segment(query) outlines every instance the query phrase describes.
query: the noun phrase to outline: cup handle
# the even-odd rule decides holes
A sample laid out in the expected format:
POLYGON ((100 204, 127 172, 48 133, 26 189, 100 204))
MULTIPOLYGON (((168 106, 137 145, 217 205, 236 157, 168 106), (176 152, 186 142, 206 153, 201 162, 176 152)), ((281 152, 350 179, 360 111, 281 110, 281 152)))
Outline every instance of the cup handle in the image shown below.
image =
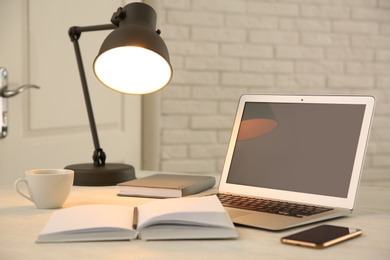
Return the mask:
POLYGON ((25 178, 20 178, 16 180, 14 184, 14 186, 16 190, 20 195, 34 203, 32 199, 21 192, 18 187, 19 183, 23 182, 27 185, 25 186, 28 186, 27 181, 25 178))

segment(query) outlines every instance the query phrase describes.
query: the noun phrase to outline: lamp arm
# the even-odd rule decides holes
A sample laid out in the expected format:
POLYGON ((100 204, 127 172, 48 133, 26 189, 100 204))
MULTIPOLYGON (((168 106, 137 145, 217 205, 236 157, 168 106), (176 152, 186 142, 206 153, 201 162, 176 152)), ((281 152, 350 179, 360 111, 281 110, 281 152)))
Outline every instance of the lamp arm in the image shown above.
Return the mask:
POLYGON ((112 30, 118 27, 117 25, 111 24, 105 24, 101 25, 83 26, 74 26, 70 28, 68 33, 70 37, 72 42, 75 40, 78 40, 82 32, 98 31, 107 30, 112 30))
POLYGON ((80 27, 71 27, 69 30, 69 35, 74 46, 76 58, 78 66, 82 87, 88 115, 91 132, 95 149, 93 156, 94 164, 96 166, 104 166, 105 164, 106 156, 103 150, 100 146, 97 130, 96 123, 94 117, 92 106, 87 83, 85 72, 82 60, 80 48, 78 41, 82 32, 107 30, 114 29, 118 26, 111 24, 107 24, 105 25, 100 25, 80 27))

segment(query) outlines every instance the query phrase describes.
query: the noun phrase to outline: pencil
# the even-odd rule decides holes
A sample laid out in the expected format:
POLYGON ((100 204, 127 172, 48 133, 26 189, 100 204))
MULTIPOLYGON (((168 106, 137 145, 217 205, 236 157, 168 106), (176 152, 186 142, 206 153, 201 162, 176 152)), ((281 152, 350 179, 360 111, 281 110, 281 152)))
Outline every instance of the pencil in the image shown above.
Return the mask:
POLYGON ((133 229, 137 229, 138 217, 138 208, 136 207, 134 208, 133 223, 133 229))

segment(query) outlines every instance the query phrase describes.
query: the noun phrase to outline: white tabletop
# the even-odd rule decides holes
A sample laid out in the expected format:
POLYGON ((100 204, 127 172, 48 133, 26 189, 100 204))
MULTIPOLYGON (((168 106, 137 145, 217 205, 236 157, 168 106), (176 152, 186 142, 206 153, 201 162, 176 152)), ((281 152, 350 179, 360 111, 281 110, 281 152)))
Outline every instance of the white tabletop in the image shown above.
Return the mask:
MULTIPOLYGON (((280 232, 274 232, 239 226, 237 230, 240 238, 233 240, 164 241, 144 241, 140 240, 111 242, 58 243, 44 244, 35 243, 36 238, 51 214, 55 210, 44 210, 38 209, 27 200, 17 194, 12 186, 0 187, 0 259, 37 259, 41 260, 46 259, 152 259, 241 259, 356 259, 390 259, 390 188, 360 187, 356 210, 350 216, 325 222, 331 224, 360 228, 364 231, 362 236, 325 249, 313 249, 281 244, 280 238, 287 235, 318 225, 319 223, 280 232)), ((137 206, 149 200, 147 199, 115 196, 119 189, 115 187, 78 187, 74 186, 64 207, 89 204, 115 204, 137 206)))

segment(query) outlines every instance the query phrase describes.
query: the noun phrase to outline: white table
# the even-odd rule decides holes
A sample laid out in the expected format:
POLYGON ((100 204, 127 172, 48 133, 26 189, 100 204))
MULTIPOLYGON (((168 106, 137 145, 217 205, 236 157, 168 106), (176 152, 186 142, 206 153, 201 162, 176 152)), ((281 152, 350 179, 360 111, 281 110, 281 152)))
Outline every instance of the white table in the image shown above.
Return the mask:
MULTIPOLYGON (((5 260, 30 259, 53 259, 57 260, 66 259, 176 259, 184 260, 195 259, 232 259, 236 260, 253 259, 373 259, 390 259, 390 189, 385 188, 361 187, 356 208, 352 215, 326 222, 330 224, 361 228, 364 232, 361 237, 324 249, 313 249, 281 244, 279 238, 319 224, 311 225, 279 232, 274 232, 245 227, 236 227, 240 238, 233 240, 164 241, 145 241, 139 240, 131 241, 36 244, 35 241, 40 231, 54 210, 44 210, 38 209, 28 201, 17 194, 12 186, 2 186, 0 190, 0 259, 5 260)), ((116 204, 136 206, 150 200, 141 198, 121 197, 116 196, 118 187, 73 187, 70 195, 64 206, 65 207, 88 204, 116 204)), ((139 172, 136 177, 140 177, 139 172)))

